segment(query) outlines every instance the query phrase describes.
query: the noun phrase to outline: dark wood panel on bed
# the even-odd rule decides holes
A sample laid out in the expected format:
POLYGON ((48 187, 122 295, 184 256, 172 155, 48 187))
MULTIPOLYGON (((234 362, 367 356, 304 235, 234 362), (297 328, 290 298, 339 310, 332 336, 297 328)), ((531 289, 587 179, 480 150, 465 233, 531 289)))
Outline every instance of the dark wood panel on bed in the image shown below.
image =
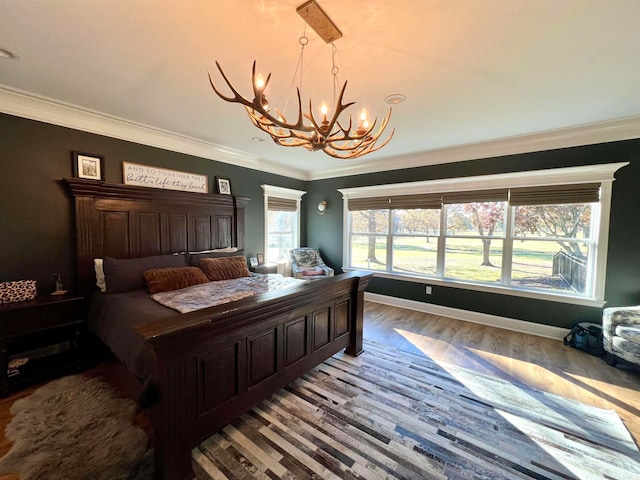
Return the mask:
POLYGON ((245 197, 211 194, 199 194, 124 185, 108 184, 104 182, 81 179, 65 179, 75 198, 79 291, 86 295, 94 289, 95 279, 93 259, 108 256, 118 258, 132 258, 189 251, 197 251, 234 246, 244 249, 244 209, 250 199, 245 197))
POLYGON ((237 396, 240 390, 239 376, 240 372, 240 346, 238 341, 225 346, 219 346, 212 352, 207 352, 197 356, 198 368, 198 381, 197 390, 202 393, 198 397, 198 416, 211 411, 218 406, 237 396))
POLYGON ((284 323, 284 362, 285 368, 302 359, 308 354, 309 348, 309 340, 307 336, 308 326, 308 317, 303 316, 284 323))
MULTIPOLYGON (((220 428, 341 349, 352 355, 362 353, 363 297, 371 275, 361 272, 351 272, 289 289, 257 296, 185 314, 178 314, 142 325, 137 330, 155 357, 153 382, 158 391, 159 400, 151 410, 157 477, 171 480, 192 478, 191 449, 220 428)), ((79 291, 88 293, 95 288, 94 259, 108 255, 120 258, 131 258, 182 251, 196 251, 229 246, 244 247, 244 207, 250 199, 232 196, 176 192, 70 178, 68 182, 75 198, 78 259, 79 291)))
POLYGON ((336 339, 344 335, 348 335, 350 332, 350 325, 349 320, 350 316, 351 304, 349 301, 345 301, 336 305, 335 324, 336 339))

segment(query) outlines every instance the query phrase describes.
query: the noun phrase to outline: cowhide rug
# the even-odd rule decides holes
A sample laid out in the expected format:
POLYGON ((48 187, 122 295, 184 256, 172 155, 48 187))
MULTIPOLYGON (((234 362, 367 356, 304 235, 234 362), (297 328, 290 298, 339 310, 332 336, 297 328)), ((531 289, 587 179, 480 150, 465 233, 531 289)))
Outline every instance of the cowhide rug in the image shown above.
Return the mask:
POLYGON ((6 437, 14 443, 9 451, 0 461, 0 473, 19 473, 21 480, 39 479, 63 480, 111 480, 128 479, 143 480, 152 478, 153 464, 153 452, 149 446, 149 436, 133 422, 137 407, 133 401, 119 397, 110 385, 98 378, 89 378, 82 375, 72 375, 46 384, 27 397, 16 401, 10 409, 14 417, 6 428, 6 437))
POLYGON ((466 480, 640 480, 640 452, 616 412, 593 407, 519 384, 451 365, 437 363, 427 356, 409 353, 365 340, 365 352, 356 358, 340 352, 307 373, 200 444, 192 453, 198 478, 244 480, 265 478, 331 480, 393 479, 466 480))

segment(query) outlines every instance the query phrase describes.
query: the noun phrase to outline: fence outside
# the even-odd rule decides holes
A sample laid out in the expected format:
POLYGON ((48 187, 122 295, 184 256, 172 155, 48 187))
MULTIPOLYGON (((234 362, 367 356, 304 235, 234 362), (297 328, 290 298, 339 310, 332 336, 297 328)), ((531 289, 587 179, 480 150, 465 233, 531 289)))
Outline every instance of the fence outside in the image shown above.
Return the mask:
POLYGON ((553 255, 553 275, 559 275, 579 293, 585 293, 587 274, 587 264, 585 259, 571 255, 563 251, 560 251, 553 255))

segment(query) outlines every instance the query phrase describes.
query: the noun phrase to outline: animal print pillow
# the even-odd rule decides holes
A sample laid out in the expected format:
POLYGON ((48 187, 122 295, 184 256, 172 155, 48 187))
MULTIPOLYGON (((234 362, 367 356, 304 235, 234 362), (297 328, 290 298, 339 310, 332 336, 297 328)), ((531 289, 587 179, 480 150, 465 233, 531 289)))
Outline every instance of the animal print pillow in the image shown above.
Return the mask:
POLYGON ((19 281, 0 282, 0 303, 10 303, 31 300, 36 298, 36 280, 23 280, 19 281))

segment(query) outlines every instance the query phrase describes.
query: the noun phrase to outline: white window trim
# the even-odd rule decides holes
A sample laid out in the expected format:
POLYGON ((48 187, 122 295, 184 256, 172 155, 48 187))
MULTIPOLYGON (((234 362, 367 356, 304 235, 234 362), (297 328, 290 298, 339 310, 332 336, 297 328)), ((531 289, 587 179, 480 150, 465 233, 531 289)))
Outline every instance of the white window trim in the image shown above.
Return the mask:
POLYGON ((597 229, 596 244, 594 289, 592 297, 579 297, 554 293, 526 291, 511 287, 493 286, 387 272, 373 271, 376 276, 427 284, 438 285, 552 301, 590 306, 601 307, 606 303, 604 299, 609 230, 612 184, 615 172, 629 163, 627 162, 541 170, 434 180, 372 186, 338 189, 343 197, 343 270, 348 271, 357 269, 346 266, 350 257, 349 224, 350 217, 347 205, 349 199, 394 195, 401 195, 463 191, 471 191, 484 189, 574 184, 596 182, 601 183, 599 217, 594 223, 597 229))
POLYGON ((275 197, 288 199, 296 201, 296 218, 294 246, 296 248, 300 247, 300 229, 301 223, 300 219, 301 215, 301 198, 308 192, 265 184, 261 185, 264 193, 264 230, 263 234, 264 238, 263 247, 263 252, 268 252, 268 237, 267 233, 268 217, 268 197, 275 197))

